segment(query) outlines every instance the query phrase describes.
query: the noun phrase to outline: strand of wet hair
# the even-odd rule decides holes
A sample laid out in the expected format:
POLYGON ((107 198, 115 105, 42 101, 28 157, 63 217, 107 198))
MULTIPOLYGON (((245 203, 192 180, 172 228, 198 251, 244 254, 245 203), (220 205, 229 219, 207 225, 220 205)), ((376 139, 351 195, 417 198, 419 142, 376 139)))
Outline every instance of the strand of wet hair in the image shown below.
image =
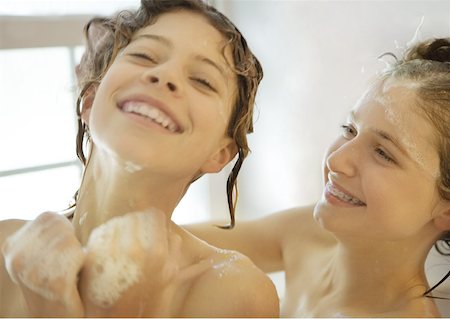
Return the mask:
POLYGON ((218 227, 222 229, 230 229, 234 228, 235 224, 235 211, 237 203, 238 196, 237 185, 237 177, 242 165, 244 158, 244 153, 243 149, 239 147, 238 158, 227 180, 227 198, 228 206, 230 213, 230 224, 222 226, 216 225, 218 227), (236 195, 233 201, 233 190, 236 190, 236 195))

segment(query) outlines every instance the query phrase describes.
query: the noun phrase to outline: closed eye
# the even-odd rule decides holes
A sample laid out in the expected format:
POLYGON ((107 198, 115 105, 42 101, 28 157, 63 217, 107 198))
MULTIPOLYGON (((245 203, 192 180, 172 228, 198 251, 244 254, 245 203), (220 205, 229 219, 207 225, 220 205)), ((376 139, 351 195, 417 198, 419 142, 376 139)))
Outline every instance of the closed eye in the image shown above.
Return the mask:
POLYGON ((155 59, 151 56, 145 53, 141 53, 137 52, 135 53, 131 53, 128 55, 135 57, 145 60, 149 61, 156 64, 157 63, 156 59, 155 59))
POLYGON ((210 82, 205 79, 201 78, 193 77, 192 80, 198 83, 204 87, 215 92, 217 92, 217 90, 212 86, 210 82))

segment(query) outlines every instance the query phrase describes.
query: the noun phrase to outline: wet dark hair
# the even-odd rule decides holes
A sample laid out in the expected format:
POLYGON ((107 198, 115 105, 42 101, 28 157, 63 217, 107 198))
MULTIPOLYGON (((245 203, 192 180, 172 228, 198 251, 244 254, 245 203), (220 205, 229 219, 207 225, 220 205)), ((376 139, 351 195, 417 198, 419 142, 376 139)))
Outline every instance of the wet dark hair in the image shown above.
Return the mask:
MULTIPOLYGON (((415 91, 419 108, 422 113, 432 124, 436 130, 437 146, 439 156, 440 174, 437 180, 437 188, 442 199, 450 201, 450 38, 437 38, 421 42, 408 49, 401 59, 397 59, 395 63, 389 66, 382 74, 382 78, 386 79, 392 77, 396 79, 401 79, 412 80, 418 85, 415 91)), ((435 244, 437 251, 444 255, 450 255, 450 231, 445 231, 435 244)), ((450 275, 450 271, 439 282, 425 292, 424 295, 434 297, 428 294, 447 279, 450 275)), ((388 55, 396 56, 390 53, 388 55)))
POLYGON ((142 28, 155 23, 159 16, 165 13, 183 10, 187 10, 201 15, 222 34, 226 42, 222 54, 230 47, 233 60, 231 67, 237 78, 237 92, 227 129, 227 133, 236 143, 238 150, 238 158, 228 178, 226 187, 228 204, 231 221, 229 225, 221 228, 233 228, 235 223, 235 209, 236 201, 233 197, 233 192, 236 187, 236 180, 243 161, 250 151, 247 141, 247 134, 253 132, 253 112, 257 88, 263 76, 263 70, 257 58, 253 55, 241 33, 229 19, 212 6, 201 0, 141 0, 141 6, 135 11, 122 11, 110 18, 92 18, 85 27, 84 33, 86 40, 86 50, 77 69, 78 85, 80 92, 77 103, 78 126, 77 143, 77 154, 83 165, 86 165, 86 159, 83 148, 89 137, 86 124, 81 121, 82 102, 98 85, 113 62, 119 51, 129 44, 135 32, 142 28))

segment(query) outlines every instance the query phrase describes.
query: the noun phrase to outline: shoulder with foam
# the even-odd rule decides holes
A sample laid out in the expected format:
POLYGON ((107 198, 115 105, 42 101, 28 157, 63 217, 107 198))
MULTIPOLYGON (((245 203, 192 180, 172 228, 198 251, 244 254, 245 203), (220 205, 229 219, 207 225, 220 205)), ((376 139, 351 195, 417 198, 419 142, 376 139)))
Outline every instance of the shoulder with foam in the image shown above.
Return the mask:
POLYGON ((220 250, 212 257, 211 267, 194 282, 186 299, 185 305, 182 316, 209 317, 277 317, 279 314, 279 302, 275 286, 266 274, 254 265, 249 258, 237 252, 233 251, 220 250))

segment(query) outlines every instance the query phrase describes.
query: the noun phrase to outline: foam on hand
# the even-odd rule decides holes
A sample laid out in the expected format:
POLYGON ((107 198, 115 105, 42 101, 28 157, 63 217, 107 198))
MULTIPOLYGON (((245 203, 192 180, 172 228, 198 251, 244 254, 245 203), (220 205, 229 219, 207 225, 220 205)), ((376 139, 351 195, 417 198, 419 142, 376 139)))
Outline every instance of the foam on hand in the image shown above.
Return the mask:
POLYGON ((155 226, 155 220, 151 213, 131 213, 123 216, 113 218, 93 231, 89 239, 87 246, 92 255, 91 273, 92 275, 88 283, 88 296, 91 301, 98 306, 106 308, 110 307, 119 300, 128 289, 139 281, 143 274, 142 269, 135 259, 140 257, 137 255, 132 255, 133 247, 140 246, 146 250, 153 245, 155 240, 152 235, 151 229, 155 226))
POLYGON ((28 222, 18 231, 7 239, 7 244, 4 250, 5 263, 6 269, 14 283, 20 283, 35 293, 51 301, 59 300, 66 296, 61 296, 59 289, 54 285, 66 279, 68 273, 77 273, 80 263, 80 251, 74 246, 62 247, 61 243, 66 239, 65 234, 58 234, 49 239, 46 227, 36 227, 32 222, 28 222))

